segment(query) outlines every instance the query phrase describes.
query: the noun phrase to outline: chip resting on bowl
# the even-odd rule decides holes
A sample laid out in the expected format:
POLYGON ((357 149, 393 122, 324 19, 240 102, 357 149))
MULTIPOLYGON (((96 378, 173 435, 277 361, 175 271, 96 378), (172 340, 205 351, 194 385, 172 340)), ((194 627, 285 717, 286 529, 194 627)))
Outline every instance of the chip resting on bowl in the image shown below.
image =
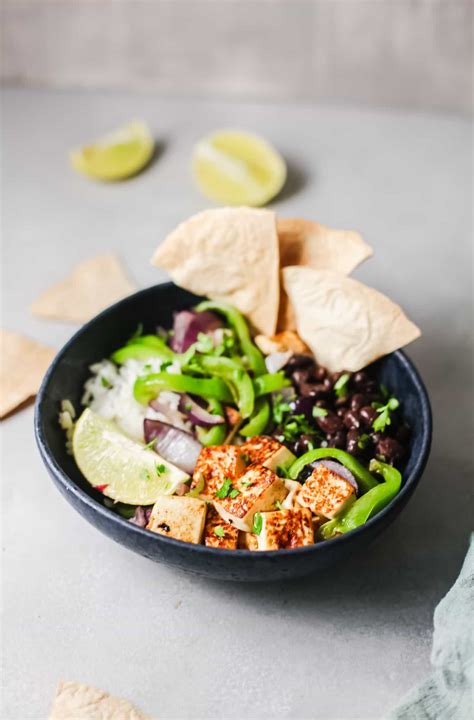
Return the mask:
POLYGON ((135 290, 134 286, 128 278, 118 258, 113 254, 103 254, 89 259, 79 264, 68 277, 44 291, 34 302, 31 307, 33 314, 46 318, 80 323, 85 322, 107 307, 135 290))
POLYGON ((220 208, 200 212, 178 226, 157 249, 152 259, 152 264, 165 268, 176 284, 192 292, 234 305, 245 315, 259 332, 272 335, 276 328, 279 297, 279 253, 274 212, 262 209, 242 208, 220 208))
POLYGON ((55 351, 51 348, 40 344, 24 336, 1 329, 0 337, 0 418, 4 417, 31 398, 35 396, 38 391, 44 375, 55 355, 55 351))
MULTIPOLYGON (((316 222, 299 218, 278 218, 277 222, 280 256, 280 267, 295 266, 306 266, 319 270, 331 270, 348 276, 361 262, 373 255, 373 251, 358 232, 330 228, 316 222)), ((293 310, 284 289, 282 289, 279 308, 278 325, 279 330, 296 329, 295 320, 293 310)))
POLYGON ((292 266, 283 269, 284 285, 294 309, 298 333, 310 348, 319 364, 325 367, 331 372, 346 370, 357 371, 384 355, 402 347, 419 337, 421 333, 417 326, 408 319, 400 307, 381 293, 353 279, 331 271, 292 266))
POLYGON ((61 681, 58 687, 49 718, 49 720, 149 720, 151 719, 126 700, 114 697, 99 689, 84 684, 68 681, 61 681))

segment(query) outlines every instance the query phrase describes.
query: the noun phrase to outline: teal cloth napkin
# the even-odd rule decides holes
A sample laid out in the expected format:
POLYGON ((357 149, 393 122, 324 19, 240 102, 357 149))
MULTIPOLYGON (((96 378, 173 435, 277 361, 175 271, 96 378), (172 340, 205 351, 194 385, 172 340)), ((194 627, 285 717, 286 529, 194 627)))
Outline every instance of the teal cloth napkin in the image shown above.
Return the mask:
POLYGON ((474 662, 474 533, 470 541, 470 546, 459 576, 452 588, 440 602, 434 613, 434 625, 433 644, 431 656, 432 674, 420 687, 410 692, 399 707, 391 713, 390 720, 472 720, 474 716, 473 708, 474 662))

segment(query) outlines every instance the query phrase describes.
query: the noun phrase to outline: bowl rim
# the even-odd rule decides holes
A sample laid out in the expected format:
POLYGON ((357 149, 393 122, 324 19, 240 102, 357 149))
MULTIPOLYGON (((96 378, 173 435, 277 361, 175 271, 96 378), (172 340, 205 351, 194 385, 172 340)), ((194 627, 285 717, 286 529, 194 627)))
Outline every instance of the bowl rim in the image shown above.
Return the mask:
MULTIPOLYGON (((384 357, 393 355, 409 375, 415 387, 421 402, 420 421, 423 425, 421 447, 413 468, 396 497, 381 511, 363 525, 349 532, 326 541, 302 547, 259 552, 243 549, 225 550, 209 547, 205 545, 189 543, 148 531, 135 525, 108 508, 79 487, 74 481, 61 467, 47 441, 43 426, 42 410, 50 381, 64 356, 80 337, 87 333, 90 327, 107 315, 118 311, 133 299, 155 293, 158 287, 163 292, 174 289, 193 295, 171 282, 162 282, 138 291, 129 295, 103 310, 80 327, 56 354, 43 379, 35 401, 34 432, 40 455, 49 473, 53 475, 56 482, 66 490, 68 495, 73 494, 78 501, 103 518, 105 522, 113 523, 124 532, 143 539, 147 543, 163 543, 164 547, 171 546, 199 554, 229 558, 229 560, 248 557, 258 562, 258 557, 262 561, 267 557, 302 555, 319 552, 348 543, 382 523, 398 504, 403 504, 408 499, 420 480, 429 457, 432 435, 432 412, 429 397, 424 383, 416 367, 403 350, 397 350, 384 357)), ((58 423, 58 432, 62 431, 58 423)))

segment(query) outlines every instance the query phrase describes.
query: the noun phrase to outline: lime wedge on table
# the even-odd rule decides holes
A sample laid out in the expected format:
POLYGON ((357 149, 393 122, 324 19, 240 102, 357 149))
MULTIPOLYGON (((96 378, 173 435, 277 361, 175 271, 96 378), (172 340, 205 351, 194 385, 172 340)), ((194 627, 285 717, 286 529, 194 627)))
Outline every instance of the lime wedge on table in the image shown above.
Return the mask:
POLYGON ((154 150, 154 141, 146 124, 140 121, 135 121, 86 146, 71 152, 70 157, 72 165, 77 171, 95 179, 112 181, 124 179, 136 174, 150 161, 154 150))
POLYGON ((159 496, 172 494, 179 484, 189 479, 188 475, 160 457, 157 453, 123 434, 112 421, 99 416, 89 409, 85 409, 75 425, 72 445, 74 457, 80 470, 91 485, 113 500, 129 504, 144 505, 153 504, 159 496))
POLYGON ((194 179, 198 187, 204 195, 213 200, 225 204, 259 206, 266 204, 281 190, 286 178, 286 165, 281 155, 262 137, 242 131, 223 130, 214 133, 198 142, 193 149, 192 167, 194 179))

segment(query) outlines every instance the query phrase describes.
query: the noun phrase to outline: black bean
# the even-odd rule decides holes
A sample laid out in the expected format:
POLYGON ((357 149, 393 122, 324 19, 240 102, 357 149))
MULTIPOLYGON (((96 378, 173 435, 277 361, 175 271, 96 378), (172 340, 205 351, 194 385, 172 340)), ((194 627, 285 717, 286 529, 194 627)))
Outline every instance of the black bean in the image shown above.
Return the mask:
POLYGON ((312 395, 303 395, 298 397, 290 403, 290 408, 293 413, 298 415, 303 414, 308 420, 312 418, 312 412, 315 402, 315 397, 312 395))
POLYGON ((360 420, 358 412, 353 410, 348 410, 344 415, 343 421, 345 426, 350 429, 353 428, 360 428, 360 420))
POLYGON ((352 410, 358 410, 360 409, 367 404, 367 401, 366 396, 360 393, 355 393, 352 397, 350 401, 350 406, 352 410))
POLYGON ((347 410, 345 407, 339 407, 336 412, 337 416, 343 418, 347 410))
POLYGON ((403 458, 404 450, 400 443, 396 439, 389 437, 384 437, 378 441, 376 445, 376 451, 377 455, 384 457, 386 462, 393 464, 403 458))
POLYGON ((285 370, 292 372, 293 370, 305 368, 313 370, 315 366, 315 361, 310 356, 302 354, 293 354, 285 365, 285 370))
POLYGON ((355 455, 359 453, 358 440, 359 442, 360 436, 358 430, 354 429, 350 429, 347 433, 346 444, 346 448, 347 452, 355 455))
POLYGON ((298 368, 293 371, 291 376, 294 383, 298 386, 302 384, 306 383, 310 381, 312 376, 312 372, 311 368, 298 368))
POLYGON ((314 436, 307 434, 302 434, 299 439, 295 442, 294 447, 294 452, 297 456, 305 453, 313 447, 314 447, 314 436))
POLYGON ((376 418, 378 413, 375 409, 370 406, 363 406, 359 411, 359 415, 361 420, 365 427, 370 427, 376 418))
POLYGON ((333 435, 337 432, 344 429, 343 423, 341 419, 336 415, 332 413, 329 413, 325 416, 316 418, 316 422, 322 431, 329 435, 333 435))
POLYGON ((333 435, 328 436, 327 441, 328 439, 328 447, 337 448, 341 449, 346 447, 346 434, 342 429, 333 435))
POLYGON ((323 381, 326 377, 327 374, 325 369, 322 367, 317 367, 314 373, 315 378, 319 381, 323 381))
POLYGON ((362 371, 358 371, 360 372, 355 373, 353 377, 353 382, 356 387, 359 388, 366 385, 366 384, 369 380, 368 374, 362 371))

